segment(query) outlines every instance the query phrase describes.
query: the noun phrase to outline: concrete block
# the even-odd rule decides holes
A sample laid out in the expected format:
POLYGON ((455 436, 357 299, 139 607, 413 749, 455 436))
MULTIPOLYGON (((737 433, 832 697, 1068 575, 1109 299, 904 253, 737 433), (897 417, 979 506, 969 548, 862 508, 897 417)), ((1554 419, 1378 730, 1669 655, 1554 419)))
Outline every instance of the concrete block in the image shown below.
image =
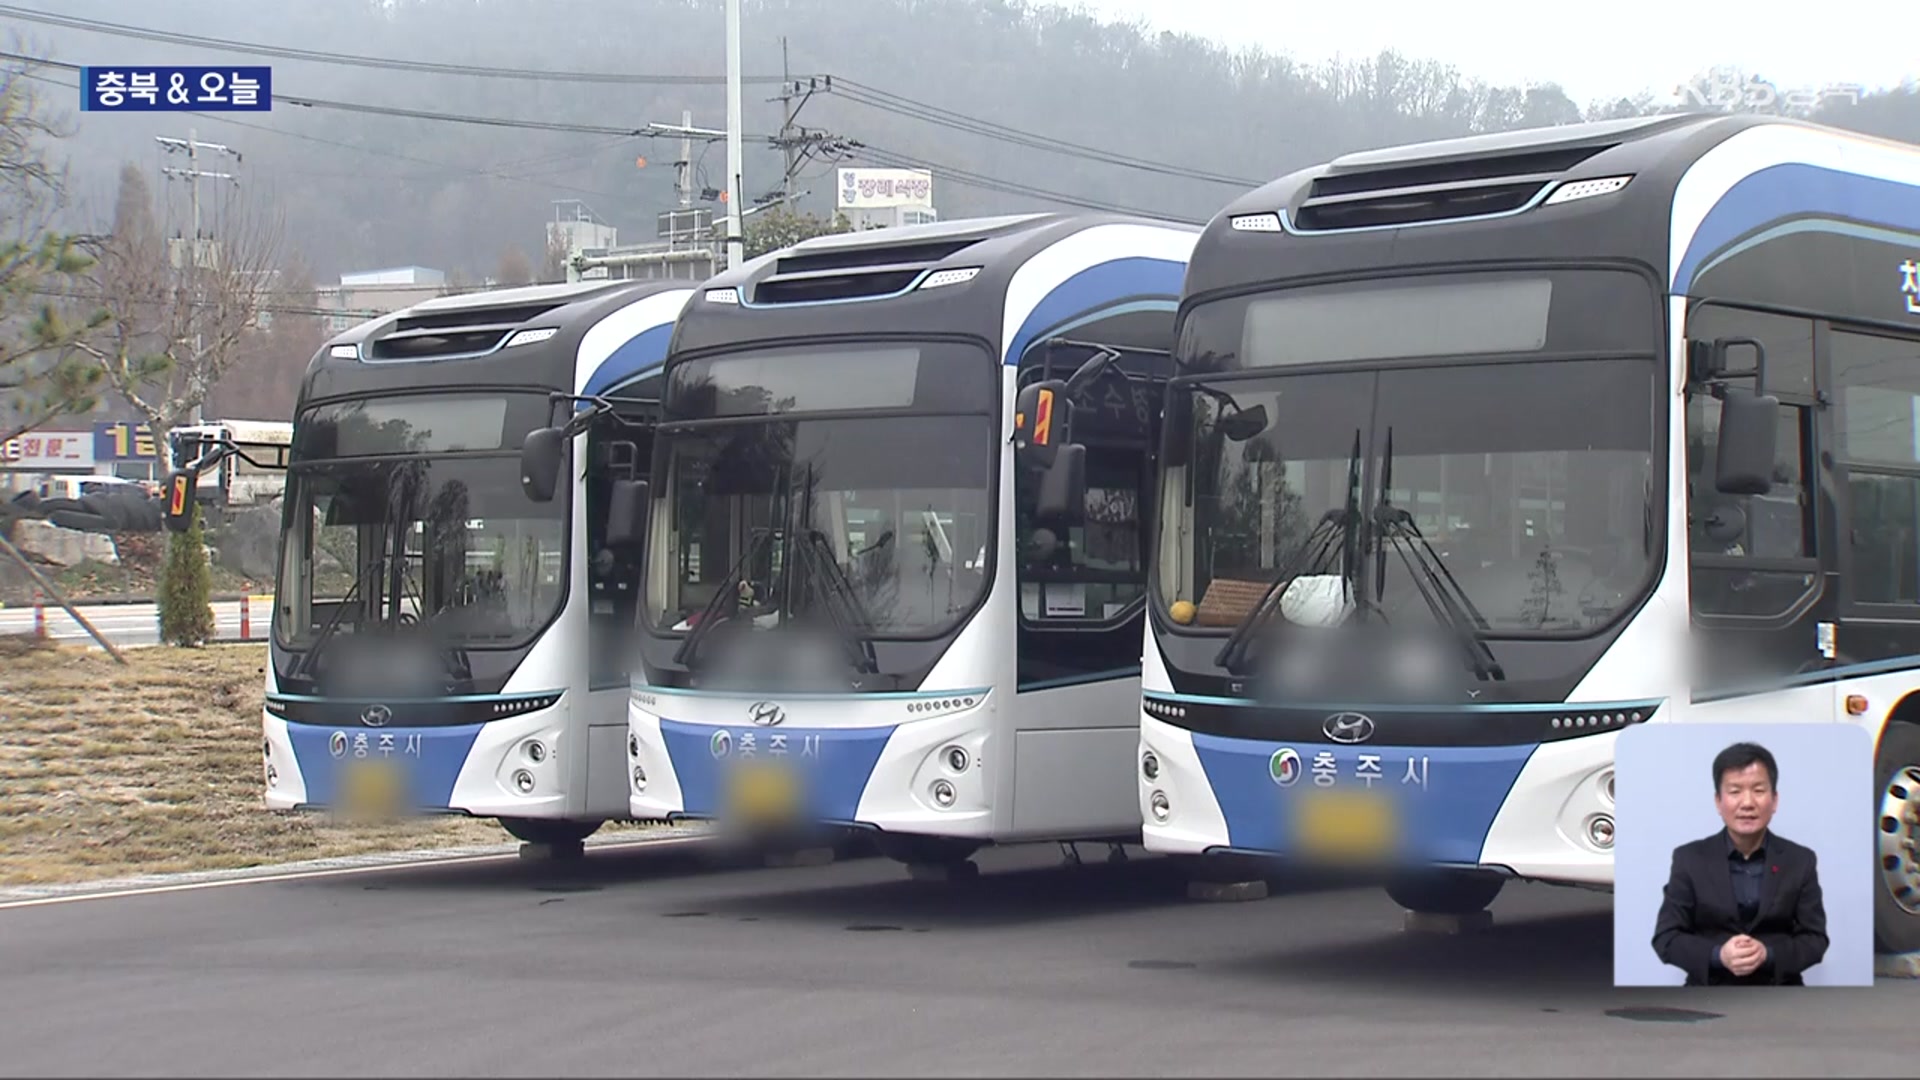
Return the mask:
POLYGON ((938 882, 948 882, 977 879, 979 875, 979 866, 970 859, 951 862, 919 862, 907 864, 907 870, 910 878, 915 881, 938 882))
POLYGON ((1403 929, 1408 933, 1455 936, 1484 932, 1491 929, 1493 920, 1491 910, 1481 910, 1465 914, 1438 914, 1406 911, 1403 929))
POLYGON ((1239 902, 1265 899, 1270 894, 1267 883, 1261 880, 1236 882, 1191 881, 1188 886, 1188 897, 1192 900, 1207 902, 1239 902))
POLYGON ((530 861, 561 861, 582 858, 584 854, 584 844, 578 841, 563 843, 521 843, 518 852, 519 858, 530 861))

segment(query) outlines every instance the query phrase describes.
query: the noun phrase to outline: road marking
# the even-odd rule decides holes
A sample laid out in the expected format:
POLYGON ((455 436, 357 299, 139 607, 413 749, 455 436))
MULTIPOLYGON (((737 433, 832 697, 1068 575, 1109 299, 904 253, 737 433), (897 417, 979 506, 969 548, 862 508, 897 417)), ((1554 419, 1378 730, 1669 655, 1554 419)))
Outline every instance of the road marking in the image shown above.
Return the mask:
MULTIPOLYGON (((200 890, 229 886, 355 875, 382 870, 412 869, 519 859, 518 847, 508 851, 447 856, 422 855, 416 858, 386 856, 366 856, 362 858, 383 860, 366 864, 262 874, 241 870, 231 871, 235 876, 211 880, 119 888, 105 888, 100 891, 32 898, 0 902, 0 911, 78 902, 200 890)), ((623 841, 611 841, 587 846, 588 851, 619 850, 654 847, 682 846, 713 839, 708 833, 623 841)))

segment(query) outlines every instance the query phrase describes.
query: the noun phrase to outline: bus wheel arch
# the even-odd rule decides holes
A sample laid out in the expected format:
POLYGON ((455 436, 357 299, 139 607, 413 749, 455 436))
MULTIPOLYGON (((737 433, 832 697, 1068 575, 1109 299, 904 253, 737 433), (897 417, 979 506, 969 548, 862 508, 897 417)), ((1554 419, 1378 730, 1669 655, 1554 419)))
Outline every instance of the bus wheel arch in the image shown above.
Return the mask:
POLYGON ((1878 872, 1874 900, 1874 939, 1877 950, 1883 953, 1920 952, 1920 693, 1914 693, 1896 705, 1880 735, 1875 758, 1875 854, 1878 872))

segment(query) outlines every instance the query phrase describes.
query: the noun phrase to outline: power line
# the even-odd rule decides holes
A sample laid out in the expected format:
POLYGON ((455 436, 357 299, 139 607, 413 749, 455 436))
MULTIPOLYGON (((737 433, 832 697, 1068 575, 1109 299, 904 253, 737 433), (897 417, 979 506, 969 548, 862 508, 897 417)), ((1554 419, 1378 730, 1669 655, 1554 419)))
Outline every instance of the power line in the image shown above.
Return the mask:
POLYGON ((1199 180, 1244 189, 1259 187, 1266 181, 1207 172, 1171 163, 1133 157, 1014 128, 920 102, 848 79, 829 79, 828 89, 844 99, 867 107, 1017 145, 1183 179, 1199 180))
MULTIPOLYGON (((0 3, 0 12, 31 22, 122 37, 331 64, 471 77, 592 83, 687 85, 723 85, 724 76, 656 75, 528 69, 404 60, 280 46, 180 33, 80 17, 36 11, 0 3)), ((791 86, 798 80, 820 81, 852 102, 914 119, 1023 146, 1154 173, 1242 188, 1258 187, 1265 181, 1192 169, 1171 163, 1136 157, 1034 133, 932 105, 854 80, 829 76, 796 76, 784 73, 779 76, 742 76, 742 82, 791 86)), ((282 96, 291 103, 367 112, 378 111, 375 107, 282 96)), ((590 133, 617 133, 617 129, 567 125, 548 130, 581 130, 590 133)), ((489 126, 532 127, 535 122, 501 122, 489 126)), ((792 138, 792 133, 783 129, 782 136, 792 138)))
MULTIPOLYGON (((536 81, 660 85, 724 85, 725 76, 645 74, 524 69, 395 59, 290 47, 187 34, 0 4, 0 14, 29 22, 132 39, 336 65, 434 74, 536 81)), ((742 76, 744 83, 777 84, 785 81, 781 75, 742 76)))

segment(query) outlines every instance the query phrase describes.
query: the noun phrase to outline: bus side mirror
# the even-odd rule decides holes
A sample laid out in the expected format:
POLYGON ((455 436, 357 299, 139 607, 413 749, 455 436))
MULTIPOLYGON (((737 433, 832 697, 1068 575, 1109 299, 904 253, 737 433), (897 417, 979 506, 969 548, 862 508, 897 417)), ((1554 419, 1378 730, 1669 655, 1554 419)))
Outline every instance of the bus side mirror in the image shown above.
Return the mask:
POLYGON ((557 490, 559 473, 563 463, 565 434, 562 429, 549 427, 533 430, 524 440, 521 452, 521 483, 528 498, 536 502, 551 502, 557 490))
POLYGON ((1220 431, 1227 440, 1238 443, 1251 439, 1265 431, 1269 424, 1264 404, 1256 405, 1249 409, 1240 409, 1226 415, 1220 422, 1220 431))
POLYGON ((1777 448, 1779 405, 1777 398, 1734 387, 1724 387, 1722 393, 1716 459, 1716 487, 1719 492, 1731 495, 1764 495, 1770 491, 1777 448))
POLYGON ((1061 447, 1069 443, 1072 409, 1064 381, 1048 380, 1030 384, 1019 392, 1015 405, 1015 427, 1013 439, 1017 460, 1024 465, 1040 468, 1052 468, 1061 447))
POLYGON ((190 471, 177 471, 170 474, 167 482, 164 524, 169 531, 179 533, 187 531, 192 524, 197 490, 197 473, 190 471))
POLYGON ((613 483, 610 494, 606 538, 608 546, 615 547, 636 544, 644 537, 650 493, 648 481, 624 480, 613 483))
POLYGON ((1187 465, 1191 459, 1194 410, 1194 393, 1182 387, 1170 387, 1165 398, 1162 439, 1164 465, 1170 469, 1187 465))
POLYGON ((1085 447, 1077 444, 1068 444, 1058 448, 1056 455, 1041 477, 1036 502, 1035 517, 1038 522, 1069 527, 1083 524, 1086 489, 1085 468, 1085 447))

